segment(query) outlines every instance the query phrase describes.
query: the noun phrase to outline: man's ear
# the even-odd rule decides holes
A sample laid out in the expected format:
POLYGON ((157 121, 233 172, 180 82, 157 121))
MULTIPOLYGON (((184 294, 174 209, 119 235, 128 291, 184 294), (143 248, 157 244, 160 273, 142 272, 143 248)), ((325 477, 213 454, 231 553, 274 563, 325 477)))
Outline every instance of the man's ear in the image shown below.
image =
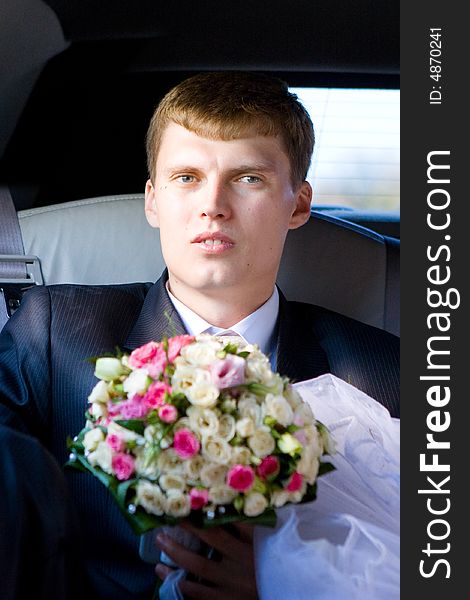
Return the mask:
POLYGON ((310 183, 304 181, 296 193, 296 204, 289 223, 289 229, 294 229, 298 228, 307 222, 310 216, 310 211, 313 192, 310 183))
POLYGON ((145 212, 147 220, 152 227, 159 228, 159 223, 158 210, 156 200, 155 189, 150 179, 148 179, 146 183, 145 190, 145 212))

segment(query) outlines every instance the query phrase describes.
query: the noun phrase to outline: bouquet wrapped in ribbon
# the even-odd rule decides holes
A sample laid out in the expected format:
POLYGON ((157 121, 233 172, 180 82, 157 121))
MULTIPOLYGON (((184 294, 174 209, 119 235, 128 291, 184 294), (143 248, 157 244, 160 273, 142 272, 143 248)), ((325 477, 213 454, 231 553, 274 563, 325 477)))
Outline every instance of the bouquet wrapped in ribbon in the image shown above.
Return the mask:
POLYGON ((334 468, 330 463, 322 461, 322 457, 332 451, 332 441, 326 428, 315 419, 309 406, 293 388, 289 380, 272 371, 268 358, 255 346, 242 346, 219 337, 201 334, 195 337, 184 335, 145 344, 130 353, 97 358, 95 364, 95 375, 99 380, 89 396, 85 427, 73 440, 69 439, 70 459, 68 465, 90 472, 106 485, 136 533, 141 534, 157 526, 174 524, 186 517, 199 526, 218 525, 236 521, 247 521, 268 525, 275 525, 275 509, 289 502, 306 502, 316 498, 316 477, 334 468))

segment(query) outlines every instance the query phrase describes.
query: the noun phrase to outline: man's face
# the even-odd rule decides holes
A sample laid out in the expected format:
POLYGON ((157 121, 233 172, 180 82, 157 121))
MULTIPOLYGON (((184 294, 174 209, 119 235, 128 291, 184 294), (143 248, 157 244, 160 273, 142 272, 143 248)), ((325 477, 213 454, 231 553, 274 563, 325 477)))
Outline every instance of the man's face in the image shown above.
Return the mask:
POLYGON ((306 182, 297 190, 293 189, 290 176, 290 163, 277 137, 257 136, 227 141, 205 139, 172 122, 164 132, 158 154, 154 182, 148 181, 146 187, 146 214, 151 225, 159 228, 164 259, 168 267, 170 288, 182 300, 190 291, 199 292, 216 297, 222 294, 262 294, 264 288, 269 295, 274 285, 287 231, 300 226, 309 218, 311 188, 306 182))

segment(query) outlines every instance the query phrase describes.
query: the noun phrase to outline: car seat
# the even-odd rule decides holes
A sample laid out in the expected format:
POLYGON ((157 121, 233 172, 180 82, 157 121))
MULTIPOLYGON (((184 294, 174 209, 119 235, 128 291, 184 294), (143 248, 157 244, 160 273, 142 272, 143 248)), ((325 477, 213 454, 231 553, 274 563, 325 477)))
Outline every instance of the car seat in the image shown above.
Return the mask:
MULTIPOLYGON (((44 284, 68 283, 83 284, 110 284, 156 280, 165 267, 161 251, 158 231, 150 227, 145 219, 143 194, 99 197, 19 211, 18 216, 25 254, 39 258, 44 284)), ((335 217, 312 211, 311 218, 305 226, 289 232, 279 272, 278 284, 288 299, 313 303, 399 335, 399 241, 375 233, 365 228, 335 217)))

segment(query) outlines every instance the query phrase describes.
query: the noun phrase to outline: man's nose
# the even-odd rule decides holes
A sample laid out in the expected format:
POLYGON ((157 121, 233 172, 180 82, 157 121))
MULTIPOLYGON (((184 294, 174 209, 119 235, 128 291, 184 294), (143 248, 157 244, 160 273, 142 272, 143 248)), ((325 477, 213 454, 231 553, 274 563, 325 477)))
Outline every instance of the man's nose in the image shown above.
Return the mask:
POLYGON ((223 182, 218 179, 213 180, 208 182, 202 191, 201 206, 200 204, 201 217, 206 217, 213 219, 225 219, 230 217, 231 213, 231 207, 230 203, 229 192, 223 182))

